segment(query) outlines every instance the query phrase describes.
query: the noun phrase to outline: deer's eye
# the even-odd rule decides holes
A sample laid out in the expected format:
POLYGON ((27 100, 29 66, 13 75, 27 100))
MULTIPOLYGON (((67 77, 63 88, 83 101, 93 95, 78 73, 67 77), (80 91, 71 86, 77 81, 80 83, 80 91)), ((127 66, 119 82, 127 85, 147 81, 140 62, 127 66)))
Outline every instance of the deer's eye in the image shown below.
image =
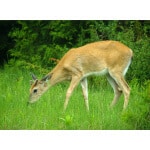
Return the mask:
POLYGON ((35 89, 34 88, 33 93, 37 93, 37 89, 35 89))

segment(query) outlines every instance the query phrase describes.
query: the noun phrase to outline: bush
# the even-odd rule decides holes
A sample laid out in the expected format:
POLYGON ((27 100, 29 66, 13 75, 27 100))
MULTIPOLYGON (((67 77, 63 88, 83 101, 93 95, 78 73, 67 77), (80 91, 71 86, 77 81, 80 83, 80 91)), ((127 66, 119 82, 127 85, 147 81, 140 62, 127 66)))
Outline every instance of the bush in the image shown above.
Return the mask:
POLYGON ((35 64, 33 66, 39 66, 39 68, 45 68, 49 70, 53 68, 55 64, 53 61, 50 61, 50 58, 60 59, 70 48, 74 47, 78 47, 90 42, 105 40, 117 40, 127 45, 133 50, 134 54, 133 61, 127 75, 127 79, 131 80, 134 78, 138 79, 138 82, 143 83, 149 79, 150 74, 149 69, 150 71, 150 53, 149 46, 150 40, 149 36, 150 28, 148 21, 95 21, 90 21, 17 21, 18 24, 16 28, 13 28, 9 35, 15 42, 15 46, 9 50, 9 52, 14 62, 15 59, 17 65, 23 66, 27 66, 27 68, 32 68, 31 64, 35 64))

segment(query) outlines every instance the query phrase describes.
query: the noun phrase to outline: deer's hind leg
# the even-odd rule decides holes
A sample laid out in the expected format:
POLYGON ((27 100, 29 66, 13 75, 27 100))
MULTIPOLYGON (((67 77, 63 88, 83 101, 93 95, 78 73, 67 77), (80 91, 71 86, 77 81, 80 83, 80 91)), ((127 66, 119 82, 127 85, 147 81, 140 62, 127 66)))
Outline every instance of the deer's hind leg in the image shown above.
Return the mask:
POLYGON ((108 81, 112 87, 114 91, 114 97, 112 102, 110 106, 113 107, 118 101, 122 93, 122 91, 116 82, 110 75, 111 74, 107 74, 107 76, 106 76, 108 81))
POLYGON ((124 104, 123 109, 125 110, 127 107, 129 101, 130 89, 129 85, 127 83, 124 78, 123 74, 116 72, 118 73, 114 72, 110 72, 110 75, 115 81, 123 93, 124 95, 124 104))

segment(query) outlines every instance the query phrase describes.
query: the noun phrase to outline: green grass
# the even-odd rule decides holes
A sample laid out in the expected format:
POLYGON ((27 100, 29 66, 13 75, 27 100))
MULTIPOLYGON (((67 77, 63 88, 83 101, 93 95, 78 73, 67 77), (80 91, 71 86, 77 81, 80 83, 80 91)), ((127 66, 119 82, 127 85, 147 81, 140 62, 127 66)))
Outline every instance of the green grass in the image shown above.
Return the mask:
POLYGON ((91 130, 96 129, 100 129, 104 130, 109 129, 109 130, 113 129, 137 129, 137 120, 142 108, 138 108, 139 105, 143 104, 143 100, 138 93, 140 92, 136 85, 133 86, 130 99, 129 106, 126 112, 122 112, 123 104, 123 95, 117 104, 114 109, 110 109, 109 106, 113 97, 113 92, 110 86, 106 84, 105 86, 100 85, 95 87, 89 85, 89 101, 90 111, 88 112, 86 111, 80 86, 75 90, 69 102, 66 112, 63 111, 63 106, 65 98, 66 91, 69 85, 69 83, 58 84, 52 88, 46 93, 42 96, 38 102, 27 106, 27 103, 29 95, 30 82, 29 82, 31 78, 29 72, 20 70, 15 68, 7 68, 4 70, 0 70, 0 129, 5 130, 13 130, 28 129, 26 130, 35 129, 33 130, 40 129, 53 129, 51 130, 59 129, 61 130, 66 129, 91 130))

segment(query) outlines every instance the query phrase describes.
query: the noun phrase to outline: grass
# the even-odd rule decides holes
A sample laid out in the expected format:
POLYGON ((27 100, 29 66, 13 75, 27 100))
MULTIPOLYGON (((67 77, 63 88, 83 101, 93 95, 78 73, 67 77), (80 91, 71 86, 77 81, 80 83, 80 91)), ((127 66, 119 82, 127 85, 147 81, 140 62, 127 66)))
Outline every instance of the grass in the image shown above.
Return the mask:
POLYGON ((113 97, 113 92, 110 86, 106 84, 105 86, 100 85, 95 87, 93 86, 89 87, 89 101, 90 111, 88 112, 86 111, 80 86, 75 90, 69 102, 66 112, 63 111, 63 106, 65 98, 66 90, 70 83, 59 84, 52 88, 46 93, 45 93, 37 103, 27 106, 29 91, 30 86, 29 81, 31 78, 29 72, 20 70, 15 68, 7 68, 4 70, 0 70, 0 88, 1 92, 0 97, 0 129, 5 130, 17 130, 24 129, 28 130, 35 129, 42 130, 46 129, 59 130, 70 130, 74 129, 83 130, 112 130, 119 129, 117 130, 128 129, 137 129, 136 118, 139 114, 141 110, 135 106, 143 104, 143 99, 136 93, 140 92, 136 85, 132 84, 133 88, 130 99, 129 106, 126 112, 122 112, 123 102, 123 96, 114 108, 115 109, 110 109, 109 106, 113 97))

